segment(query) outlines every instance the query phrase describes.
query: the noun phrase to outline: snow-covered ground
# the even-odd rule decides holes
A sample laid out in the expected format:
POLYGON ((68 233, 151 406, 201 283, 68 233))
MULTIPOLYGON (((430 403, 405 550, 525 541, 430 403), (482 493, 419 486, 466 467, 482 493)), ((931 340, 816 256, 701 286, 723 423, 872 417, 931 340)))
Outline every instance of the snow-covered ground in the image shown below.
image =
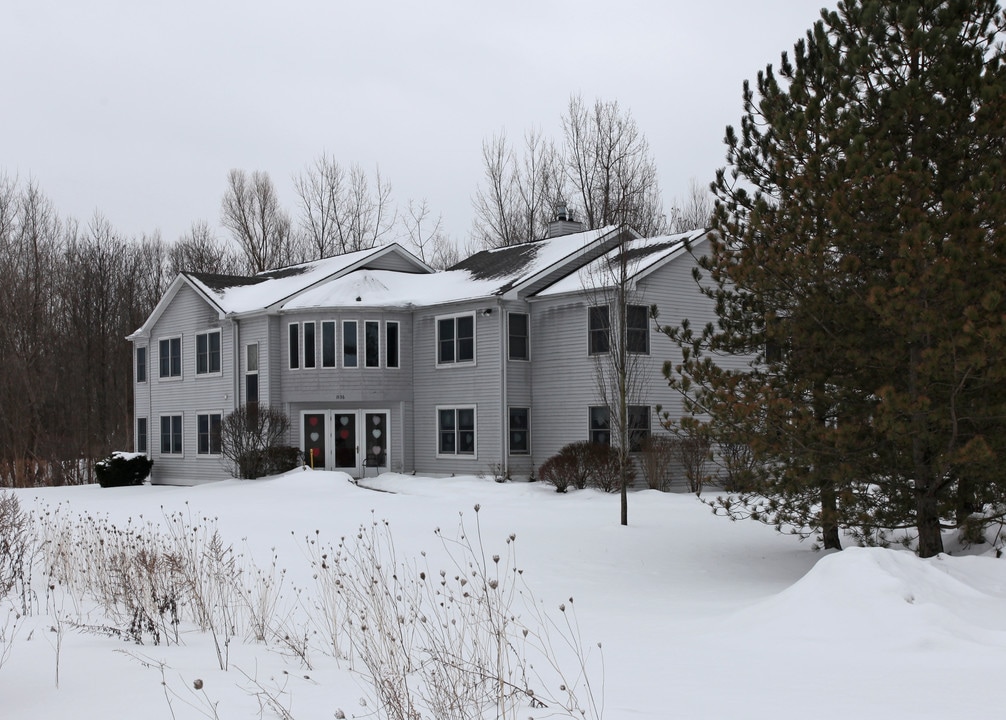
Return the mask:
MULTIPOLYGON (((244 564, 266 569, 284 587, 276 617, 295 616, 314 586, 305 537, 333 543, 375 520, 387 521, 398 565, 436 569, 459 537, 461 521, 479 553, 513 555, 528 589, 544 611, 561 623, 575 611, 594 695, 606 718, 949 718, 998 716, 1006 705, 1006 559, 977 555, 920 560, 905 550, 853 549, 828 555, 752 521, 735 523, 714 516, 692 496, 643 491, 630 495, 629 527, 618 526, 618 497, 588 490, 559 495, 548 486, 469 477, 435 479, 388 474, 357 487, 340 473, 297 471, 286 476, 255 481, 230 481, 190 488, 152 487, 105 489, 94 486, 16 491, 26 509, 105 517, 119 527, 161 522, 177 511, 197 525, 208 515, 244 564)), ((0 670, 0 716, 6 720, 46 718, 290 718, 377 717, 372 689, 348 652, 338 659, 313 642, 308 665, 275 638, 257 643, 246 631, 229 644, 228 670, 220 670, 212 636, 183 623, 180 644, 141 645, 73 626, 101 620, 59 588, 36 600, 41 612, 15 625, 5 602, 0 624, 8 636, 6 660, 0 670)), ((554 717, 541 708, 515 717, 554 717)), ((564 663, 571 657, 560 645, 555 653, 564 663)))

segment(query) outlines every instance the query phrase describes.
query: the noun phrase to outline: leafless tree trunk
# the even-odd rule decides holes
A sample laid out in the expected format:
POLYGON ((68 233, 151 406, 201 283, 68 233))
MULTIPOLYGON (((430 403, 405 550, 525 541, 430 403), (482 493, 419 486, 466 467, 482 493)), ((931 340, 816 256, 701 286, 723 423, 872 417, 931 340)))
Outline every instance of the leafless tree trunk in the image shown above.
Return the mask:
POLYGON ((252 173, 250 177, 242 170, 234 169, 228 174, 228 186, 222 201, 222 223, 230 232, 244 254, 250 271, 256 273, 296 261, 292 240, 291 224, 288 216, 281 206, 274 186, 267 173, 258 171, 252 173))
POLYGON ((589 304, 608 308, 610 323, 608 331, 609 351, 595 355, 595 377, 599 396, 608 409, 610 434, 618 455, 620 482, 620 521, 622 525, 628 525, 627 492, 632 472, 632 425, 629 408, 641 404, 644 393, 643 371, 640 354, 631 348, 627 330, 629 310, 635 306, 633 285, 631 279, 636 269, 630 251, 631 240, 626 239, 617 247, 592 265, 585 282, 585 295, 589 304))

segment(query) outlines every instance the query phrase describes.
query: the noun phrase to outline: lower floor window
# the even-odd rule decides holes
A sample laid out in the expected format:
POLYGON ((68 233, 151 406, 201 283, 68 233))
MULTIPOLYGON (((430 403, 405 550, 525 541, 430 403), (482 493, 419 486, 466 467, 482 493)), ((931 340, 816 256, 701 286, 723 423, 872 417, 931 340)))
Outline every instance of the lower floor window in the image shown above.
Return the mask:
POLYGON ((438 454, 445 455, 475 455, 476 443, 475 407, 459 407, 457 408, 438 408, 438 454))
POLYGON ((221 441, 220 432, 222 415, 219 413, 197 414, 197 453, 205 455, 217 455, 221 454, 221 441))
POLYGON ((530 453, 529 442, 529 409, 513 407, 509 409, 509 452, 513 455, 526 455, 530 453))
POLYGON ((147 417, 142 417, 136 419, 135 452, 146 454, 148 451, 148 436, 147 417))
POLYGON ((629 446, 630 452, 641 452, 650 434, 650 410, 649 406, 628 406, 628 428, 629 446))
POLYGON ((593 406, 589 408, 589 439, 591 443, 606 445, 611 445, 610 420, 610 416, 608 406, 593 406))
POLYGON ((182 415, 167 415, 160 418, 160 428, 161 440, 160 445, 162 454, 182 454, 182 415))
MULTIPOLYGON (((640 452, 650 434, 650 406, 627 406, 627 431, 629 448, 630 452, 640 452)), ((609 408, 605 406, 591 406, 589 410, 589 436, 590 442, 606 445, 611 445, 611 417, 609 408)))

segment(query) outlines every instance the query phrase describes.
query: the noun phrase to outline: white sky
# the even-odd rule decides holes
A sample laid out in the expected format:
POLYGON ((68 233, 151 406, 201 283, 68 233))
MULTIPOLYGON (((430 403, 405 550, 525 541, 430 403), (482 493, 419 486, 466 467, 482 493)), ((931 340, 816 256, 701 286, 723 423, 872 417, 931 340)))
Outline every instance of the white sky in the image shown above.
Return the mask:
POLYGON ((465 241, 472 222, 471 200, 482 174, 481 143, 503 129, 514 142, 532 125, 559 139, 561 116, 572 92, 586 100, 616 100, 630 110, 648 139, 656 159, 667 204, 686 195, 691 178, 706 184, 724 163, 724 126, 740 122, 742 84, 804 35, 828 0, 721 0, 714 2, 671 0, 482 3, 439 0, 383 2, 223 0, 151 2, 142 0, 6 0, 0 12, 0 174, 35 179, 61 212, 86 222, 100 210, 120 232, 136 236, 157 230, 173 241, 199 218, 219 227, 219 207, 230 168, 268 171, 293 217, 297 213, 291 177, 326 151, 344 164, 359 163, 370 172, 378 165, 399 203, 426 198, 453 238, 465 241))

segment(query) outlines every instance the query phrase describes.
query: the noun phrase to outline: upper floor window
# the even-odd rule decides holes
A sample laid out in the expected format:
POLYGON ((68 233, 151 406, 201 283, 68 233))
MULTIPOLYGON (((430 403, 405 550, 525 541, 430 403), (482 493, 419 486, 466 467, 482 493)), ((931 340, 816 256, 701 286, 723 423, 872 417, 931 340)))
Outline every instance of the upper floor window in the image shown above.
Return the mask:
POLYGON ((196 334, 196 374, 216 374, 221 372, 221 334, 219 330, 196 334))
POLYGON ((529 316, 524 313, 508 313, 508 357, 512 360, 529 360, 529 316))
POLYGON ((137 346, 135 349, 135 358, 136 362, 135 375, 135 381, 138 383, 145 383, 147 380, 147 346, 137 346))
POLYGON ((322 324, 322 367, 327 368, 332 368, 336 367, 336 325, 334 321, 324 321, 322 324))
POLYGON ((304 368, 314 368, 316 365, 316 326, 315 322, 303 322, 303 364, 304 368))
POLYGON ((358 352, 357 321, 343 321, 343 368, 353 368, 358 367, 358 352))
POLYGON ((161 339, 158 344, 159 356, 159 378, 181 377, 182 373, 181 366, 181 337, 173 337, 175 338, 161 339))
POLYGON ((380 323, 377 321, 365 321, 364 346, 364 363, 365 367, 380 367, 380 323))
POLYGON ((475 338, 474 327, 475 321, 474 314, 437 318, 437 364, 475 362, 475 338))
POLYGON ((398 368, 400 363, 399 356, 399 323, 396 321, 388 321, 386 324, 386 367, 391 368, 398 368))
POLYGON ((248 405, 257 406, 259 398, 259 347, 258 343, 251 343, 246 346, 245 387, 245 401, 248 405))
POLYGON ((291 323, 288 328, 289 369, 296 369, 300 368, 300 345, 299 324, 295 323, 291 323))
POLYGON ((626 348, 629 353, 649 354, 649 312, 647 306, 637 305, 627 305, 626 310, 626 348))
POLYGON ((602 354, 610 351, 610 322, 608 306, 594 306, 588 308, 588 322, 589 354, 602 354))

